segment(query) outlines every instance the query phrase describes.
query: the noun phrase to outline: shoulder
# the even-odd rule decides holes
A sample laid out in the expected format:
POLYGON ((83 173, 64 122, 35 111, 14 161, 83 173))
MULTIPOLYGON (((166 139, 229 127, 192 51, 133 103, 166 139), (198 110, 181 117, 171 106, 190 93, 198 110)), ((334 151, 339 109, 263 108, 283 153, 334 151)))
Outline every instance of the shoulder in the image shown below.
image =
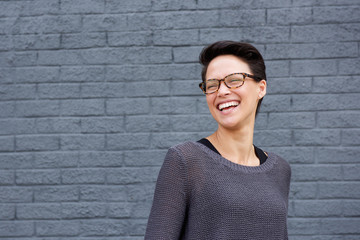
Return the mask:
POLYGON ((270 152, 268 152, 268 156, 274 159, 275 161, 275 163, 281 171, 285 172, 284 173, 289 175, 290 178, 291 172, 291 167, 289 163, 284 159, 280 156, 274 153, 270 152))
POLYGON ((187 161, 194 158, 198 158, 202 151, 201 150, 201 144, 197 142, 189 141, 188 141, 173 146, 168 149, 167 157, 169 155, 175 155, 183 161, 187 161))

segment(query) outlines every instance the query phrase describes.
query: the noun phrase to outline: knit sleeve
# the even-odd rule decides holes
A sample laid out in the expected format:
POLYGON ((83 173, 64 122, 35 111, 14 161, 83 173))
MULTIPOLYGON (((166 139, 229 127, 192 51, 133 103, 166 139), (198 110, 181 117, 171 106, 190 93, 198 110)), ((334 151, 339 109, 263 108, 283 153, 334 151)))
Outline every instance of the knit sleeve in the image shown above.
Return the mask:
POLYGON ((166 156, 158 176, 154 194, 153 203, 148 221, 145 237, 145 240, 150 240, 154 239, 159 240, 165 240, 169 239, 174 240, 180 238, 182 229, 185 219, 187 203, 188 199, 186 167, 183 159, 180 155, 174 148, 170 148, 166 156))

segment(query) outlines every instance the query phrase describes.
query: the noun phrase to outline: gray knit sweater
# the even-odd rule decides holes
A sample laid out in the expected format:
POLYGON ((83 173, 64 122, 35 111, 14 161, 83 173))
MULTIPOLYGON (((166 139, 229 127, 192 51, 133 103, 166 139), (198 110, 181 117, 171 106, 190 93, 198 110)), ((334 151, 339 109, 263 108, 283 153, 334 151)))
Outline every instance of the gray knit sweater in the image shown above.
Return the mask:
POLYGON ((269 153, 266 162, 258 166, 253 167, 240 165, 229 161, 200 143, 194 142, 186 142, 169 149, 159 173, 152 206, 146 231, 145 240, 174 240, 178 239, 209 240, 280 240, 287 239, 287 215, 288 199, 291 171, 289 164, 277 155, 269 153))

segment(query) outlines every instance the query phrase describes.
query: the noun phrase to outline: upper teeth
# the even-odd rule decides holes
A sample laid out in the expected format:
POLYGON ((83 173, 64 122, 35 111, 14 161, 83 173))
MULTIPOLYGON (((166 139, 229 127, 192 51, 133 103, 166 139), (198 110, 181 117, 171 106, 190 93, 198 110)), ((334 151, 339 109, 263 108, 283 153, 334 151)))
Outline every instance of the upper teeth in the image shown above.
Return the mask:
POLYGON ((239 104, 239 102, 235 101, 230 101, 232 102, 227 102, 219 105, 219 110, 221 110, 228 107, 233 106, 238 106, 239 104))

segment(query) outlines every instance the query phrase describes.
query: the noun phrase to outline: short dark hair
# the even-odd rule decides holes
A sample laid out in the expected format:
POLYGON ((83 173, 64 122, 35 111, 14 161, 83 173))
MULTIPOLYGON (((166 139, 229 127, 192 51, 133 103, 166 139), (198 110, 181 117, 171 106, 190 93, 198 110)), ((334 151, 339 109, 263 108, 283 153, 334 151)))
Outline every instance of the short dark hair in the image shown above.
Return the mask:
MULTIPOLYGON (((200 54, 199 59, 200 63, 203 65, 202 72, 202 81, 204 82, 206 79, 206 74, 208 66, 211 61, 218 56, 225 55, 233 55, 239 58, 244 61, 248 64, 252 74, 262 79, 266 80, 266 69, 263 57, 257 49, 252 45, 248 43, 231 41, 218 41, 204 48, 200 54)), ((258 103, 256 111, 256 116, 259 110, 262 100, 261 98, 258 103)), ((254 79, 256 82, 262 81, 254 79)))

